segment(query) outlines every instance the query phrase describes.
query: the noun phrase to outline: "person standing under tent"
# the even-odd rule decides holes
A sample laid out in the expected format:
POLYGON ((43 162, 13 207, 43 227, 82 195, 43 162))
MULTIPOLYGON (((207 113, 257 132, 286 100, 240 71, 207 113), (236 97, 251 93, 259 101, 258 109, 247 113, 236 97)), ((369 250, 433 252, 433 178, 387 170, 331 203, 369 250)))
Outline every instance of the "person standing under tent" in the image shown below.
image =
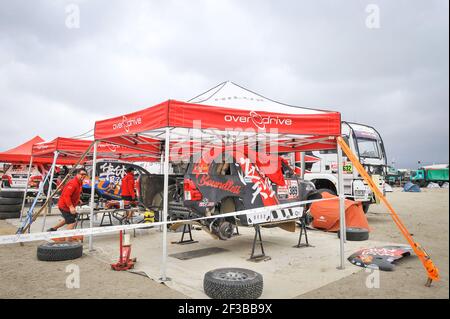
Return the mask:
POLYGON ((76 225, 77 217, 77 213, 76 208, 80 203, 80 198, 82 191, 82 185, 87 173, 84 168, 80 168, 76 170, 76 176, 66 184, 63 189, 60 197, 58 203, 58 207, 64 219, 55 226, 46 231, 57 231, 61 226, 67 225, 67 229, 74 229, 76 225))
MULTIPOLYGON (((122 178, 121 185, 121 197, 123 201, 135 201, 136 199, 135 185, 134 174, 134 168, 132 167, 128 167, 126 171, 126 175, 122 178)), ((127 219, 129 219, 133 217, 133 213, 129 212, 127 215, 127 219)))

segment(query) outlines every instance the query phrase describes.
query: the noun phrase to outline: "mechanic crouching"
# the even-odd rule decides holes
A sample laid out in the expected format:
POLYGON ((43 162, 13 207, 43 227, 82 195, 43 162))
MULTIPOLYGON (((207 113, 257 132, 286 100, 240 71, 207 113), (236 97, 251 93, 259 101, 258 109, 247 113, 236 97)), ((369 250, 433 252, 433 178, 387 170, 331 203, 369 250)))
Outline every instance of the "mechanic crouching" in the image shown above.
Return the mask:
POLYGON ((80 168, 76 170, 76 176, 65 185, 63 189, 60 197, 58 203, 58 207, 64 219, 55 226, 46 231, 57 231, 61 226, 67 225, 68 230, 75 228, 77 219, 77 215, 76 206, 78 206, 80 202, 80 198, 82 190, 82 185, 87 173, 84 168, 80 168))

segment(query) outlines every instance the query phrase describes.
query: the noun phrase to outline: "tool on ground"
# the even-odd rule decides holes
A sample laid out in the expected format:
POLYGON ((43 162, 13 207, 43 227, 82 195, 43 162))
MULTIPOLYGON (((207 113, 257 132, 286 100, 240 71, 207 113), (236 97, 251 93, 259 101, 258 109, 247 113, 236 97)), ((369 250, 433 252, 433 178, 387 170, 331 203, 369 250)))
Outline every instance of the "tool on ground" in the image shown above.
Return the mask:
POLYGON ((111 264, 111 268, 114 270, 119 271, 125 271, 134 268, 134 265, 136 261, 136 258, 131 259, 130 257, 131 253, 131 246, 130 235, 128 234, 124 234, 124 231, 120 231, 120 253, 119 260, 116 264, 111 264))
POLYGON ((376 196, 383 202, 390 212, 392 219, 399 229, 409 244, 421 261, 428 274, 428 278, 426 286, 430 287, 433 280, 439 280, 439 271, 425 250, 417 243, 415 241, 391 205, 375 183, 368 174, 359 161, 342 138, 343 137, 337 137, 337 141, 348 158, 352 162, 354 166, 367 183, 376 196))

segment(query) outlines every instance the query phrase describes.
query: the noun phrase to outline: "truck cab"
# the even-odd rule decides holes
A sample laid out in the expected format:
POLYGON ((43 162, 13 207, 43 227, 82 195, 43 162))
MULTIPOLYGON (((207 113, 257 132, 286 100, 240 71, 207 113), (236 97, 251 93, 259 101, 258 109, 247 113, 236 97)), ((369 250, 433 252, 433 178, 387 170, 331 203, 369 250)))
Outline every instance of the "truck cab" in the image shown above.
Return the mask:
MULTIPOLYGON (((349 146, 353 153, 358 157, 360 162, 381 190, 384 191, 384 186, 387 169, 387 159, 382 137, 375 128, 361 124, 346 122, 342 122, 342 137, 349 146)), ((305 175, 305 179, 313 182, 318 190, 324 189, 333 194, 337 194, 338 177, 337 174, 337 161, 336 150, 323 150, 305 153, 310 159, 306 164, 305 175)), ((364 211, 367 212, 371 203, 379 203, 367 184, 359 174, 343 153, 344 190, 345 196, 352 200, 362 202, 364 211)))

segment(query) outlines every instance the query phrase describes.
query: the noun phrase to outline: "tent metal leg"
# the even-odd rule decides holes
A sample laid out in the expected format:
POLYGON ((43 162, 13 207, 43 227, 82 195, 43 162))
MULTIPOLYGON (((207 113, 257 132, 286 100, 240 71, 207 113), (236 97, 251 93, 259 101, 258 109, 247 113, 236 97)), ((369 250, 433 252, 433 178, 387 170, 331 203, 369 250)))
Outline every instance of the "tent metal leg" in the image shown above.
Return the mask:
MULTIPOLYGON (((91 183, 91 187, 90 206, 90 217, 89 215, 90 223, 90 228, 93 228, 94 214, 95 186, 96 170, 97 154, 97 150, 98 142, 95 142, 93 146, 94 150, 93 151, 93 155, 91 183)), ((89 235, 89 251, 93 251, 94 250, 93 245, 93 234, 89 235)))
POLYGON ((51 210, 53 205, 53 199, 50 199, 52 192, 53 181, 56 163, 59 154, 58 150, 54 152, 54 157, 53 162, 51 168, 50 178, 48 182, 49 186, 47 194, 47 198, 48 204, 47 213, 44 212, 42 228, 42 232, 44 232, 45 231, 46 219, 47 214, 51 214, 51 210))
POLYGON ((341 146, 337 143, 337 155, 338 177, 338 189, 339 201, 340 223, 339 221, 340 227, 340 264, 338 269, 345 269, 345 239, 346 232, 345 209, 344 185, 343 178, 343 169, 342 150, 341 146))
MULTIPOLYGON (((166 223, 168 215, 168 183, 169 173, 170 151, 170 128, 167 127, 165 130, 165 135, 164 158, 164 187, 163 210, 163 222, 166 223)), ((164 282, 166 281, 170 281, 170 278, 168 278, 166 273, 167 269, 167 228, 166 224, 163 224, 163 236, 162 251, 161 272, 161 276, 160 281, 164 282)))
POLYGON ((23 198, 22 205, 20 213, 20 222, 22 222, 23 216, 23 212, 25 205, 27 196, 29 180, 30 178, 33 161, 33 156, 31 156, 28 170, 26 183, 25 190, 23 198))

